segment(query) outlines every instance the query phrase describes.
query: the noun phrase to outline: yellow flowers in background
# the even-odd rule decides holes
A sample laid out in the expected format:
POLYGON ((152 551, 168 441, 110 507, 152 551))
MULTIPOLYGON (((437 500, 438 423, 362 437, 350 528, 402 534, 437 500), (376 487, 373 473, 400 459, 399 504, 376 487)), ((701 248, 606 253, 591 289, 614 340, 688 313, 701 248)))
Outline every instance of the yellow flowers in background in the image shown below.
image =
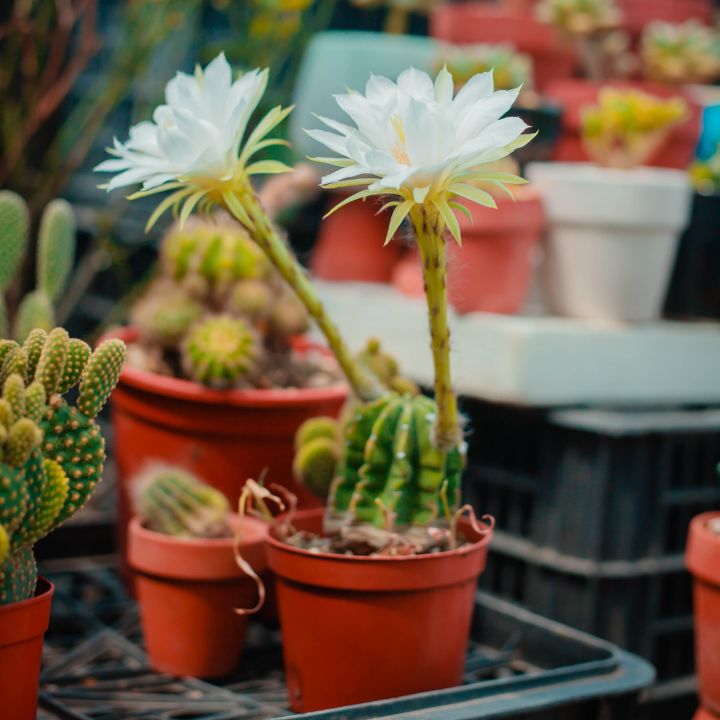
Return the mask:
POLYGON ((581 133, 586 150, 592 159, 599 164, 614 167, 632 167, 643 164, 656 152, 665 140, 671 128, 684 120, 689 110, 683 98, 675 97, 664 100, 636 90, 618 90, 606 88, 600 93, 598 106, 585 108, 582 114, 581 133))

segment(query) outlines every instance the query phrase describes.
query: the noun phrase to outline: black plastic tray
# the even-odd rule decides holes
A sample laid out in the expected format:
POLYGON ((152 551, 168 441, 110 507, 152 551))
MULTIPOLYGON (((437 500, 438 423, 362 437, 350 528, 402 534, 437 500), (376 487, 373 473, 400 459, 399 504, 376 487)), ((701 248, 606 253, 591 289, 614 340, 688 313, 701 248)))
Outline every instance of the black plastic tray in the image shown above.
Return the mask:
MULTIPOLYGON (((114 572, 87 560, 75 562, 74 569, 44 569, 57 586, 52 623, 46 638, 46 655, 40 695, 40 720, 167 720, 185 718, 196 720, 244 720, 289 717, 282 673, 282 656, 279 632, 253 623, 240 674, 219 684, 158 674, 149 669, 141 644, 136 605, 126 597, 122 586, 114 572)), ((638 693, 654 681, 652 665, 605 642, 478 592, 472 640, 462 687, 291 717, 317 719, 471 720, 477 718, 552 718, 558 720, 619 720, 632 717, 638 693)))

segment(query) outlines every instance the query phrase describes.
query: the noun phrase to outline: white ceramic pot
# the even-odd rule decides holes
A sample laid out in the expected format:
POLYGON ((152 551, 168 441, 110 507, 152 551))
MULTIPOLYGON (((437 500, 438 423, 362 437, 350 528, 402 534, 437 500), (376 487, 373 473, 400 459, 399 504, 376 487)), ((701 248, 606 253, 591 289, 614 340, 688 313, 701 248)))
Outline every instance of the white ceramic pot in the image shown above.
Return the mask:
POLYGON ((687 174, 679 170, 643 167, 631 169, 605 168, 586 163, 534 163, 527 168, 527 175, 542 195, 549 224, 543 269, 545 290, 550 309, 558 314, 580 318, 623 321, 646 321, 659 317, 675 257, 680 234, 689 221, 692 191, 687 174))

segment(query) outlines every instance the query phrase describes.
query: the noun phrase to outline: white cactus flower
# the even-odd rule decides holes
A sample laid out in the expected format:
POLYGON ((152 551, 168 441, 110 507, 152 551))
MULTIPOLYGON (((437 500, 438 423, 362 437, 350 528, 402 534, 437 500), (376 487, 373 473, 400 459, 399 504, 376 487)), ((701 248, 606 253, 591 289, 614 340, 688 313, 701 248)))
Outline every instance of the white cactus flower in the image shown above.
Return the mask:
POLYGON ((165 96, 166 103, 155 108, 152 121, 141 122, 130 129, 128 142, 122 143, 115 139, 113 148, 107 151, 115 157, 98 164, 96 171, 118 173, 102 187, 108 190, 141 183, 143 188, 131 198, 169 190, 175 191, 159 205, 149 222, 149 227, 169 207, 182 205, 181 222, 198 206, 209 206, 227 199, 250 174, 283 172, 289 168, 277 161, 261 161, 248 165, 249 159, 259 150, 270 145, 285 144, 283 140, 262 140, 290 111, 277 107, 270 111, 243 144, 247 124, 265 90, 268 78, 268 71, 256 69, 233 80, 232 71, 222 52, 203 71, 199 66, 193 76, 180 72, 166 84, 165 96))
POLYGON ((443 67, 434 82, 426 73, 411 68, 403 72, 395 83, 383 76, 370 76, 364 95, 356 92, 335 96, 339 106, 353 120, 353 126, 322 117, 318 118, 332 130, 307 130, 309 135, 340 156, 313 159, 341 168, 323 178, 322 185, 329 188, 360 186, 366 187, 336 206, 333 211, 352 201, 376 195, 398 195, 400 199, 386 204, 395 208, 390 221, 386 244, 413 207, 426 203, 434 204, 456 240, 460 242, 458 222, 451 209, 464 209, 452 200, 458 196, 494 208, 493 196, 474 185, 475 181, 486 181, 506 189, 505 184, 523 183, 523 179, 511 174, 497 172, 486 166, 528 143, 535 135, 522 133, 529 127, 518 117, 503 117, 517 98, 520 88, 494 92, 492 72, 478 74, 471 78, 455 96, 452 75, 443 67))

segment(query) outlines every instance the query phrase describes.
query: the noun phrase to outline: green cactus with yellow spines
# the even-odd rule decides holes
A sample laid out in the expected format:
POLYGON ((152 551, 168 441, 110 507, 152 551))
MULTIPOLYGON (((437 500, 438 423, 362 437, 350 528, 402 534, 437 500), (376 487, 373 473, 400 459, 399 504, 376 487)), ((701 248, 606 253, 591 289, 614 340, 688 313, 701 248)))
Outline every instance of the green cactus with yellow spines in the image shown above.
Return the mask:
POLYGON ((26 203, 20 196, 10 191, 0 191, 0 336, 7 337, 10 326, 15 338, 20 342, 24 341, 30 331, 37 328, 49 331, 55 323, 55 312, 53 303, 57 301, 65 287, 74 262, 76 235, 75 218, 71 207, 65 200, 53 200, 46 206, 41 217, 35 249, 35 263, 37 270, 37 287, 20 299, 13 318, 8 317, 5 299, 10 286, 19 275, 29 246, 29 215, 26 203))
POLYGON ((293 473, 298 482, 319 498, 326 498, 330 491, 340 457, 341 446, 337 439, 319 436, 304 443, 297 448, 293 464, 293 473))
POLYGON ((83 342, 71 340, 61 327, 48 332, 38 352, 42 334, 33 332, 25 349, 12 346, 7 355, 20 351, 36 363, 34 380, 26 385, 26 378, 13 374, 3 382, 3 396, 0 400, 0 524, 9 539, 9 554, 0 570, 0 604, 30 598, 35 589, 36 571, 32 551, 32 545, 83 506, 101 477, 105 455, 103 438, 94 417, 104 404, 117 381, 126 351, 120 340, 105 341, 92 354, 83 342), (74 385, 79 385, 77 406, 69 405, 58 391, 70 389, 74 385))
POLYGON ((436 414, 435 402, 424 396, 398 395, 390 393, 373 402, 358 406, 344 429, 344 445, 337 477, 333 483, 328 508, 328 519, 342 522, 350 519, 354 524, 367 524, 381 529, 386 528, 390 516, 394 527, 427 527, 443 516, 445 497, 449 507, 456 507, 459 499, 460 478, 464 463, 464 450, 458 446, 442 452, 433 443, 433 430, 436 414))
POLYGON ((188 375, 200 383, 216 388, 231 387, 252 370, 257 352, 255 335, 245 321, 226 315, 209 316, 195 325, 189 332, 184 341, 182 349, 182 360, 183 366, 188 375))
POLYGON ((41 328, 34 328, 28 333, 22 346, 25 352, 27 359, 27 371, 26 375, 29 382, 33 381, 38 362, 47 338, 47 332, 41 328))
POLYGON ((6 529, 1 523, 0 526, 0 567, 1 569, 9 555, 10 547, 10 539, 6 529))
POLYGON ((179 467, 159 466, 149 468, 133 481, 132 490, 135 510, 145 526, 152 531, 179 537, 213 538, 230 536, 229 518, 230 510, 229 504, 223 493, 203 482, 193 474, 179 467))
POLYGON ((27 367, 28 363, 27 356, 23 348, 16 345, 9 350, 0 365, 0 385, 4 385, 7 378, 14 374, 18 374, 25 380, 27 377, 27 367))
POLYGON ((132 324, 136 327, 141 338, 165 347, 172 347, 179 344, 189 329, 204 313, 204 306, 181 287, 161 281, 153 284, 146 295, 133 307, 131 317, 132 324))

